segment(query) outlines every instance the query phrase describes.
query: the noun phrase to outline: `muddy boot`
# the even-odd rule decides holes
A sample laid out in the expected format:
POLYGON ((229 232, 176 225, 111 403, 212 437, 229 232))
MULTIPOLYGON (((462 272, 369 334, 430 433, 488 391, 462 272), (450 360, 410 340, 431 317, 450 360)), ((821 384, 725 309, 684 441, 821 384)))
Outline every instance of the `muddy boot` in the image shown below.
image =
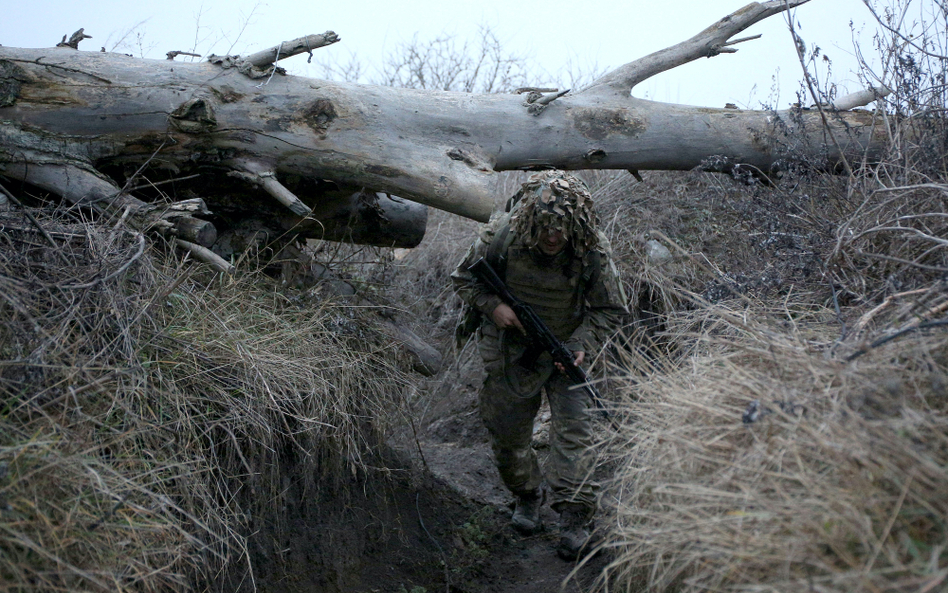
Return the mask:
POLYGON ((511 521, 513 528, 523 535, 533 535, 541 531, 542 527, 540 516, 540 508, 543 502, 542 490, 538 488, 533 491, 522 495, 517 495, 517 499, 516 506, 511 521))
POLYGON ((589 511, 585 507, 578 505, 569 505, 560 512, 559 526, 560 539, 556 549, 557 554, 562 560, 573 561, 579 560, 580 552, 590 552, 589 511))

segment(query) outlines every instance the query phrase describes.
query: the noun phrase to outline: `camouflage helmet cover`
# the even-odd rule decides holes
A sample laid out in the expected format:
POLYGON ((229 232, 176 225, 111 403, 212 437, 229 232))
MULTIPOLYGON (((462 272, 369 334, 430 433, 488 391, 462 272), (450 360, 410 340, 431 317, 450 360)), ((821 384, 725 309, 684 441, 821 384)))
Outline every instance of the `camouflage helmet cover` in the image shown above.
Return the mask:
POLYGON ((594 205, 590 192, 584 183, 573 175, 560 171, 545 171, 531 176, 511 200, 517 204, 511 215, 511 229, 517 233, 524 245, 530 248, 537 248, 542 230, 560 230, 567 239, 577 255, 581 257, 598 247, 597 227, 599 222, 594 210, 594 205))

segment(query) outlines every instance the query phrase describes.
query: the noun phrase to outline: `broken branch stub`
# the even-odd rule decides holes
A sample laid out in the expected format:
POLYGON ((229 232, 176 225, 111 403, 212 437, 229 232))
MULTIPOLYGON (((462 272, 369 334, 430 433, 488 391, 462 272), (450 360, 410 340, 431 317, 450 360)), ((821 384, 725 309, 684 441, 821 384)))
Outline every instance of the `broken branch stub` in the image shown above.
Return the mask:
POLYGON ((862 107, 873 101, 887 97, 893 91, 884 85, 879 87, 871 87, 865 90, 856 92, 833 100, 830 107, 840 111, 844 111, 862 107))
POLYGON ((170 51, 166 53, 167 59, 170 60, 174 60, 178 55, 182 55, 192 57, 200 57, 200 54, 182 51, 174 50, 175 51, 170 51))
POLYGON ((175 246, 191 254, 200 261, 207 263, 217 270, 229 274, 234 272, 234 266, 208 248, 180 239, 174 239, 175 246))
POLYGON ((57 47, 67 47, 78 50, 78 46, 81 41, 85 39, 90 39, 93 37, 84 33, 84 28, 80 28, 69 37, 68 42, 65 34, 59 43, 57 43, 57 47))
POLYGON ((240 178, 260 187, 295 214, 301 217, 307 217, 313 210, 301 201, 297 196, 278 181, 272 167, 253 161, 238 160, 233 163, 235 169, 229 175, 240 178))
POLYGON ((245 61, 258 68, 263 68, 273 64, 279 60, 287 58, 303 53, 309 53, 314 49, 330 45, 339 41, 339 37, 334 31, 327 31, 323 33, 301 37, 255 53, 247 57, 245 61))

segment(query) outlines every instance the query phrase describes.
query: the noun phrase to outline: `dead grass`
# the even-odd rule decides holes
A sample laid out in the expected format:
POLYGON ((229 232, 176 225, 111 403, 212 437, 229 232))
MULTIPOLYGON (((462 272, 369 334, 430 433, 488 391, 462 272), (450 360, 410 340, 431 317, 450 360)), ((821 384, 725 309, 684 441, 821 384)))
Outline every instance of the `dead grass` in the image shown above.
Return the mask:
POLYGON ((613 501, 617 522, 608 544, 615 552, 612 589, 704 591, 935 591, 948 577, 948 410, 948 339, 943 334, 919 335, 885 344, 850 362, 832 355, 836 337, 819 318, 792 305, 772 312, 785 314, 785 323, 774 324, 743 308, 710 308, 669 320, 688 353, 673 369, 639 380, 627 393, 629 421, 623 441, 615 443, 623 461, 613 501), (742 416, 754 400, 761 405, 757 422, 742 423, 742 416))
POLYGON ((254 579, 244 538, 264 523, 279 535, 282 504, 291 480, 314 492, 363 467, 374 437, 398 413, 404 377, 393 365, 392 346, 364 321, 362 312, 320 297, 287 297, 269 279, 251 274, 222 279, 171 256, 144 250, 142 236, 70 218, 70 213, 33 212, 46 237, 20 212, 4 212, 0 256, 0 417, 0 591, 162 591, 198 589, 236 571, 254 579))

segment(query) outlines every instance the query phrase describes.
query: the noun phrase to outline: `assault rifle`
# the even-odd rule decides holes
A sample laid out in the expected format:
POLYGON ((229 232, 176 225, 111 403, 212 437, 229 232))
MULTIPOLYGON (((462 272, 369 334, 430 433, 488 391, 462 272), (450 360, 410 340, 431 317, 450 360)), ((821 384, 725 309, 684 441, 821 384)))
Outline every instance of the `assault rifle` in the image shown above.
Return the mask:
POLYGON ((601 395, 581 367, 574 365, 574 354, 551 331, 531 307, 513 295, 488 262, 482 256, 467 269, 486 285, 491 292, 499 296, 506 304, 512 308, 533 343, 521 360, 521 365, 532 367, 540 353, 545 351, 550 353, 554 362, 560 363, 569 379, 587 393, 603 417, 611 420, 614 429, 617 425, 610 418, 609 412, 602 403, 601 395))

